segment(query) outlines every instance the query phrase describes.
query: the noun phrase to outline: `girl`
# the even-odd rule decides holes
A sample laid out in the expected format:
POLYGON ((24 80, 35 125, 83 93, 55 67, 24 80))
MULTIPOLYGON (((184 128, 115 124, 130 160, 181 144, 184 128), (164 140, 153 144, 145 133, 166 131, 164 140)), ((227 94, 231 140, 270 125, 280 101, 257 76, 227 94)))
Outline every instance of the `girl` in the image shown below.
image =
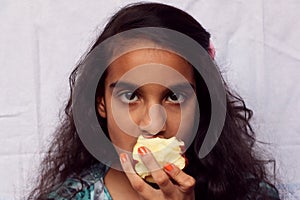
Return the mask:
MULTIPOLYGON (((169 40, 170 35, 163 35, 159 32, 142 32, 125 37, 121 36, 112 43, 100 46, 112 37, 122 33, 140 28, 166 29, 178 32, 189 37, 202 47, 213 61, 215 52, 210 42, 210 34, 193 18, 183 11, 168 5, 153 3, 138 3, 123 8, 112 17, 95 43, 70 76, 71 95, 66 106, 64 120, 58 129, 47 155, 42 163, 40 178, 37 187, 29 194, 29 199, 195 199, 279 199, 277 190, 269 180, 264 161, 255 153, 253 147, 256 141, 254 133, 249 123, 252 113, 241 98, 233 94, 222 79, 225 95, 225 104, 226 110, 224 123, 218 140, 208 155, 201 156, 201 147, 204 143, 213 113, 212 108, 213 101, 210 97, 210 91, 204 76, 193 63, 186 59, 184 48, 176 44, 176 37, 169 40), (147 183, 136 174, 130 153, 139 135, 150 137, 170 138, 174 136, 182 138, 186 143, 185 156, 189 164, 182 170, 170 163, 162 167, 158 166, 150 150, 144 147, 139 149, 139 154, 149 170, 156 184, 147 183), (95 156, 85 139, 90 132, 83 132, 81 126, 95 127, 92 123, 87 125, 80 117, 80 112, 74 110, 78 102, 86 102, 84 93, 91 85, 87 84, 94 76, 99 79, 93 106, 83 106, 81 113, 89 113, 96 112, 98 125, 100 124, 106 136, 113 145, 104 144, 104 140, 91 140, 101 148, 101 152, 95 156), (97 73, 91 74, 89 66, 100 67, 108 65, 101 78, 97 73), (121 160, 113 159, 116 154, 121 160), (140 45, 148 48, 135 48, 140 45), (131 49, 124 53, 123 49, 131 49), (93 62, 88 58, 94 57, 93 62)), ((187 52, 194 57, 201 57, 200 51, 192 51, 187 52)), ((208 64, 204 68, 212 70, 208 64)))

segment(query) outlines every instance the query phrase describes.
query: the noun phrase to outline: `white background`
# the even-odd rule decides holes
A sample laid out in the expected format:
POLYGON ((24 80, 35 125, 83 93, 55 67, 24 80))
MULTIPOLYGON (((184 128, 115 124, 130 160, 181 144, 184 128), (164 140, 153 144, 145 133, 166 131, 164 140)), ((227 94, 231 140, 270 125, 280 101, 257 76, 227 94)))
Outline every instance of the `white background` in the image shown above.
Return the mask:
MULTIPOLYGON (((132 1, 113 1, 93 0, 89 1, 71 0, 60 1, 56 0, 1 0, 0 11, 0 179, 0 199, 24 199, 32 184, 31 178, 36 176, 36 168, 47 143, 59 120, 59 113, 68 97, 68 76, 76 63, 102 29, 109 17, 121 7, 132 1)), ((277 161, 276 165, 277 177, 290 188, 292 194, 300 199, 300 161, 299 157, 300 147, 300 88, 299 84, 300 70, 300 0, 254 0, 250 1, 234 0, 198 0, 173 1, 169 0, 164 2, 180 8, 191 14, 210 32, 217 51, 217 62, 230 86, 237 91, 245 100, 247 104, 254 112, 253 124, 256 130, 258 138, 272 144, 265 147, 270 150, 277 161)))

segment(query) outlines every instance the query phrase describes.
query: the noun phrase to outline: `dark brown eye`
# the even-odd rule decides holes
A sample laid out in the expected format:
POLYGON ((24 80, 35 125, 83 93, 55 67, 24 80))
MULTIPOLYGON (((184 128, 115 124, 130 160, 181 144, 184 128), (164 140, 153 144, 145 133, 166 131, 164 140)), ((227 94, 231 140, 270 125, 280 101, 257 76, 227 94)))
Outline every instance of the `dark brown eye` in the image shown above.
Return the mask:
POLYGON ((135 94, 131 93, 126 93, 124 94, 126 99, 131 100, 133 100, 135 98, 135 94))
POLYGON ((167 101, 170 101, 171 103, 175 103, 179 104, 184 102, 186 98, 184 94, 178 93, 171 93, 169 96, 168 94, 167 101))
POLYGON ((133 92, 125 91, 126 92, 122 92, 119 96, 120 100, 125 103, 132 103, 138 100, 138 96, 133 92))
POLYGON ((176 93, 175 95, 174 93, 170 95, 170 99, 174 101, 177 101, 178 99, 176 95, 176 93))

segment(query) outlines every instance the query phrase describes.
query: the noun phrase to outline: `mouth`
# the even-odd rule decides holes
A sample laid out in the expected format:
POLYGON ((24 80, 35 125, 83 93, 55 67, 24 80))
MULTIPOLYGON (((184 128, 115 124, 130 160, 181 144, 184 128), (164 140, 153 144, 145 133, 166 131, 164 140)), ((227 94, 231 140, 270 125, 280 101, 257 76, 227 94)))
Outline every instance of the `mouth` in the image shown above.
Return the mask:
POLYGON ((142 134, 143 137, 149 139, 154 138, 158 138, 156 137, 161 138, 165 138, 163 136, 158 134, 159 135, 146 134, 142 134))

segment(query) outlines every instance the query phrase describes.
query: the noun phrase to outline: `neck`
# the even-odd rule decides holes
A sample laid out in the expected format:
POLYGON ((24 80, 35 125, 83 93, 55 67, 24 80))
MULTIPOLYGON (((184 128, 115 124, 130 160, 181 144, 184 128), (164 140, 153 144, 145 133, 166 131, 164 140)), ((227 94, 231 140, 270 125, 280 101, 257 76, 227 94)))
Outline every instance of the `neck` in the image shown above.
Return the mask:
POLYGON ((105 185, 113 199, 119 200, 138 199, 138 196, 136 192, 131 186, 131 184, 128 179, 126 175, 123 171, 116 170, 115 168, 110 168, 107 173, 105 177, 104 176, 104 181, 105 185))

